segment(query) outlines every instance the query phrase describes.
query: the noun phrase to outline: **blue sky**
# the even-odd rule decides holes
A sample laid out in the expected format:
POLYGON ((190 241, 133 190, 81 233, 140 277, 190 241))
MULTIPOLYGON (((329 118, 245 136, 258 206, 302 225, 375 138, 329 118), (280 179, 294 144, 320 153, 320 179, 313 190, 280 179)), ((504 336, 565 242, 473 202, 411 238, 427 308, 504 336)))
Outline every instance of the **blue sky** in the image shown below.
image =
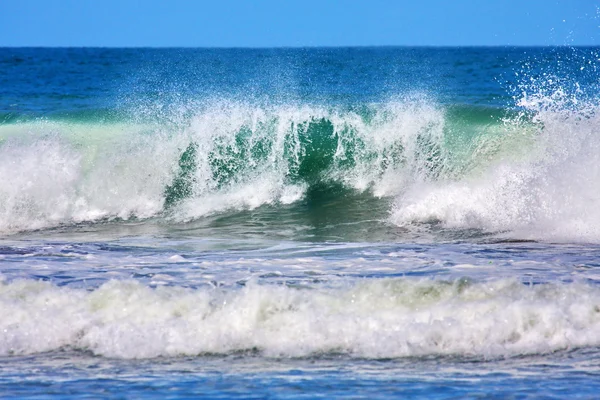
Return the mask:
POLYGON ((0 46, 102 46, 111 47, 164 46, 220 47, 335 46, 405 45, 600 45, 600 1, 588 0, 364 0, 212 0, 0 0, 0 46))

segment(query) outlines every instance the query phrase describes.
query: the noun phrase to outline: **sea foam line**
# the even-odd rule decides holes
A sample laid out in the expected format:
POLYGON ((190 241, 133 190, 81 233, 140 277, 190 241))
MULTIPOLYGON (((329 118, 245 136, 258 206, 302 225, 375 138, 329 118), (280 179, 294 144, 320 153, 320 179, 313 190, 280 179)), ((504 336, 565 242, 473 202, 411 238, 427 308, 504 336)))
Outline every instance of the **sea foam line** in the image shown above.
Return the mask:
POLYGON ((437 355, 467 355, 497 357, 544 353, 565 349, 600 345, 600 288, 582 283, 568 283, 528 285, 509 279, 484 282, 395 279, 381 279, 366 281, 350 281, 336 288, 320 286, 304 289, 252 283, 243 288, 189 289, 178 287, 151 288, 134 281, 110 281, 91 291, 55 286, 47 282, 20 280, 0 284, 0 355, 31 354, 69 348, 88 351, 107 357, 130 358, 170 357, 183 355, 220 354, 251 350, 266 356, 301 357, 332 353, 342 353, 352 357, 379 358, 437 355))

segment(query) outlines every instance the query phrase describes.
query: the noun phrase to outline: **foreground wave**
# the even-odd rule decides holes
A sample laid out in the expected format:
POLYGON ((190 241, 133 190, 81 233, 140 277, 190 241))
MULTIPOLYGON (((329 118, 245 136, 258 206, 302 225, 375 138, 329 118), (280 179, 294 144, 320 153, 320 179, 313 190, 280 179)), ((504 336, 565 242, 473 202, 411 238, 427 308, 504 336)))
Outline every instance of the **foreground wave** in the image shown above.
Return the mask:
POLYGON ((134 281, 110 281, 91 291, 55 286, 47 282, 20 280, 0 284, 0 331, 0 355, 30 354, 71 349, 86 351, 107 357, 138 358, 228 354, 248 351, 271 357, 301 357, 338 354, 364 358, 387 358, 438 355, 497 357, 547 353, 563 349, 600 346, 600 288, 586 284, 568 283, 525 285, 515 280, 492 280, 488 282, 393 279, 352 282, 337 288, 320 287, 296 288, 285 286, 250 284, 242 288, 189 289, 180 287, 151 288, 134 281))

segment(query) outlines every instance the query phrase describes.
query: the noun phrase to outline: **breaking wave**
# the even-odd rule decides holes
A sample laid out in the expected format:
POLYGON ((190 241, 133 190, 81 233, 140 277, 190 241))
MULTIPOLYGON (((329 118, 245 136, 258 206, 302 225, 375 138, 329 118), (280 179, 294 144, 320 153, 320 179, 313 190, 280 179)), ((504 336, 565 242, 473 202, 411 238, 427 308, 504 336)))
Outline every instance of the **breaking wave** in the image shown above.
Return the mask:
POLYGON ((586 96, 575 86, 575 90, 568 91, 559 82, 549 82, 537 87, 524 89, 517 102, 522 114, 504 120, 506 135, 524 135, 523 124, 527 124, 527 137, 521 145, 513 142, 514 152, 491 161, 480 173, 458 179, 419 183, 412 186, 396 200, 391 220, 398 225, 405 226, 422 223, 430 223, 453 229, 478 229, 490 232, 500 232, 512 238, 540 240, 594 242, 600 241, 600 193, 597 189, 600 179, 600 115, 597 101, 586 96))
MULTIPOLYGON (((421 96, 382 104, 366 105, 351 109, 328 109, 324 107, 304 105, 260 106, 237 102, 217 102, 182 113, 184 121, 156 123, 38 121, 0 125, 0 174, 3 178, 0 187, 0 231, 7 233, 103 219, 145 218, 158 216, 177 221, 187 221, 223 211, 251 209, 267 204, 289 204, 308 197, 315 192, 368 192, 377 197, 399 194, 410 182, 435 179, 457 173, 463 162, 449 151, 447 111, 421 96)), ((463 116, 453 120, 461 125, 463 116)))
POLYGON ((372 216, 407 232, 429 230, 470 230, 517 239, 600 242, 600 196, 595 188, 600 180, 600 149, 598 107, 593 98, 565 88, 559 82, 536 90, 524 87, 513 110, 439 104, 424 96, 410 96, 383 103, 331 108, 314 105, 261 105, 238 101, 216 101, 189 105, 175 117, 159 121, 110 120, 106 122, 54 121, 11 122, 0 125, 0 231, 4 234, 85 222, 155 218, 168 222, 183 223, 219 213, 252 210, 267 205, 285 210, 286 206, 338 197, 337 214, 356 212, 343 205, 360 193, 365 212, 382 206, 363 199, 388 199, 388 216, 372 216))

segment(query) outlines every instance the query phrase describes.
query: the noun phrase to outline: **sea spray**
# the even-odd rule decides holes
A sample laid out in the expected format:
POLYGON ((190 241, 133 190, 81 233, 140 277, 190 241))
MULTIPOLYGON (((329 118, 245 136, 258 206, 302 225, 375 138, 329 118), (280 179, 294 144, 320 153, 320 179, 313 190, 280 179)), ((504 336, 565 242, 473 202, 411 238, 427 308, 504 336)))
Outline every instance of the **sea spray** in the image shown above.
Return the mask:
POLYGON ((507 132, 512 134, 529 132, 529 145, 520 159, 499 157, 488 165, 482 174, 453 181, 440 181, 413 186, 397 198, 391 220, 402 227, 421 222, 431 222, 453 229, 480 229, 490 232, 504 232, 511 237, 527 239, 540 239, 596 242, 600 240, 600 212, 600 199, 595 188, 600 181, 599 158, 600 139, 598 135, 600 124, 597 101, 589 98, 575 84, 570 92, 555 78, 544 77, 544 82, 534 82, 520 87, 522 97, 516 101, 521 112, 503 120, 507 132))

